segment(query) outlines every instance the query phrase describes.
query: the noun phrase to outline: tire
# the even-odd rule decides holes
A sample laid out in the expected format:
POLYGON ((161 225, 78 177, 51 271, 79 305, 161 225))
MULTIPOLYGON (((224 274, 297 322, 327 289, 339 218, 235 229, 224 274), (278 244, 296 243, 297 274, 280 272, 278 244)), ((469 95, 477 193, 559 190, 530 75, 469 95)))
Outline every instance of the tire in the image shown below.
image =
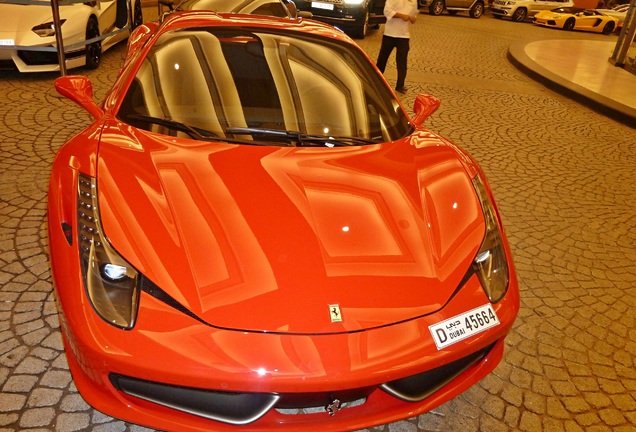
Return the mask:
MULTIPOLYGON (((101 41, 97 41, 90 44, 86 45, 85 49, 86 63, 86 67, 90 69, 96 69, 99 65, 101 61, 102 50, 101 47, 101 41)), ((99 28, 98 23, 95 17, 90 17, 87 24, 86 33, 86 40, 92 39, 92 38, 100 36, 99 28)))
POLYGON ((521 8, 521 7, 516 9, 511 18, 511 20, 517 22, 521 22, 525 20, 527 16, 527 9, 525 8, 521 8))
POLYGON ((569 31, 573 30, 573 29, 575 25, 575 19, 573 18, 568 18, 564 24, 563 29, 564 30, 569 31))
POLYGON ((131 31, 143 24, 143 14, 142 9, 141 0, 135 0, 135 3, 133 7, 133 16, 131 22, 131 31))
POLYGON ((476 2, 471 8, 469 12, 470 17, 478 19, 482 16, 484 11, 484 7, 483 3, 479 2, 476 2))
POLYGON ((369 27, 369 10, 368 8, 364 11, 364 15, 362 23, 355 29, 353 36, 356 38, 363 39, 367 35, 369 27))
POLYGON ((429 11, 431 15, 437 16, 441 14, 443 14, 442 13, 444 9, 444 4, 443 0, 433 0, 433 1, 429 7, 429 11))
POLYGON ((614 30, 615 25, 614 22, 608 22, 603 28, 602 33, 606 35, 607 35, 611 34, 614 30))

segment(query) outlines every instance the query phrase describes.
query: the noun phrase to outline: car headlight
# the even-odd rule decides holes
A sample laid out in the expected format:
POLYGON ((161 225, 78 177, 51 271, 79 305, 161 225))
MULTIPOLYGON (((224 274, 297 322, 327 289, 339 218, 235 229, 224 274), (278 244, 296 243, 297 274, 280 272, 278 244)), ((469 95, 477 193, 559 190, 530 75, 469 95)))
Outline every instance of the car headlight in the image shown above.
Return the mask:
POLYGON ((78 221, 79 249, 81 268, 86 290, 93 307, 100 317, 109 323, 119 328, 128 329, 133 327, 136 319, 139 296, 139 272, 115 251, 104 236, 99 217, 99 209, 97 196, 96 179, 80 173, 78 184, 78 221))
MULTIPOLYGON (((55 36, 55 29, 54 22, 48 22, 32 27, 32 31, 41 37, 46 37, 55 36)), ((62 19, 60 22, 60 28, 66 21, 66 19, 62 19)))
POLYGON ((477 275, 485 292, 492 303, 495 303, 502 299, 507 290, 509 281, 509 270, 501 234, 497 220, 496 212, 487 192, 484 184, 478 174, 473 180, 473 184, 478 196, 484 216, 486 228, 485 236, 481 246, 473 262, 473 269, 477 275))
POLYGON ((344 0, 344 3, 347 5, 360 5, 365 1, 363 0, 344 0))

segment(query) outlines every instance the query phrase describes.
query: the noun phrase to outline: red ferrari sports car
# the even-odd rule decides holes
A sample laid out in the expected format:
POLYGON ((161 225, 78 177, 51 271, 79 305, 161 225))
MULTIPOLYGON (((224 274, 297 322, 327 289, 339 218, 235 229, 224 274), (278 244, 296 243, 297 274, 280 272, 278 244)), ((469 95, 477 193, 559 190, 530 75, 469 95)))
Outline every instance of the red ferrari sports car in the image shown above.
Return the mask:
POLYGON ((518 285, 498 211, 482 169, 464 150, 421 126, 440 102, 432 96, 418 95, 411 118, 366 54, 346 35, 327 25, 311 21, 197 12, 173 12, 160 23, 141 25, 130 38, 128 54, 118 79, 100 106, 93 100, 91 84, 85 76, 58 77, 57 90, 90 112, 96 121, 60 148, 52 168, 48 205, 50 253, 64 344, 76 387, 89 404, 111 416, 157 429, 180 431, 235 430, 345 431, 389 423, 427 411, 451 399, 491 372, 502 358, 505 340, 519 309, 518 285))

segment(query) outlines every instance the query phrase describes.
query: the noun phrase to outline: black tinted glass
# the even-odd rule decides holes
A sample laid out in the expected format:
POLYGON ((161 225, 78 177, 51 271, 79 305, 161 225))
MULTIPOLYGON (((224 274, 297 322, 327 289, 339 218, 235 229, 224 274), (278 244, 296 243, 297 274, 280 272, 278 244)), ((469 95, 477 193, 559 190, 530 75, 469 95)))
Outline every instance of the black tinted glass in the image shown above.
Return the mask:
MULTIPOLYGON (((254 133, 237 133, 246 128, 257 128, 278 131, 291 131, 318 136, 356 137, 375 142, 392 141, 409 133, 411 128, 405 115, 379 75, 362 52, 354 46, 318 37, 292 35, 286 32, 251 31, 243 29, 213 28, 197 28, 166 33, 159 39, 143 62, 119 111, 118 118, 135 126, 174 135, 177 128, 182 134, 185 127, 176 128, 143 118, 167 119, 204 132, 205 136, 254 139, 254 133)), ((267 140, 267 135, 257 137, 267 140)))

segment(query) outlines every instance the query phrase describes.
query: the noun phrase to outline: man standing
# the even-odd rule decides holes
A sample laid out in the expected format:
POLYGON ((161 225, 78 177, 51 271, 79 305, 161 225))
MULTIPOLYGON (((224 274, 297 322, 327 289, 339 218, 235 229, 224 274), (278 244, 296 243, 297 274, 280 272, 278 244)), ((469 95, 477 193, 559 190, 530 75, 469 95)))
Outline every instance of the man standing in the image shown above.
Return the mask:
POLYGON ((387 0, 385 4, 384 13, 387 19, 384 30, 382 42, 377 62, 377 66, 382 73, 384 73, 387 61, 394 48, 396 49, 397 81, 395 90, 401 93, 405 93, 406 89, 404 85, 406 76, 409 45, 409 28, 412 23, 415 23, 419 11, 417 5, 417 0, 387 0))

